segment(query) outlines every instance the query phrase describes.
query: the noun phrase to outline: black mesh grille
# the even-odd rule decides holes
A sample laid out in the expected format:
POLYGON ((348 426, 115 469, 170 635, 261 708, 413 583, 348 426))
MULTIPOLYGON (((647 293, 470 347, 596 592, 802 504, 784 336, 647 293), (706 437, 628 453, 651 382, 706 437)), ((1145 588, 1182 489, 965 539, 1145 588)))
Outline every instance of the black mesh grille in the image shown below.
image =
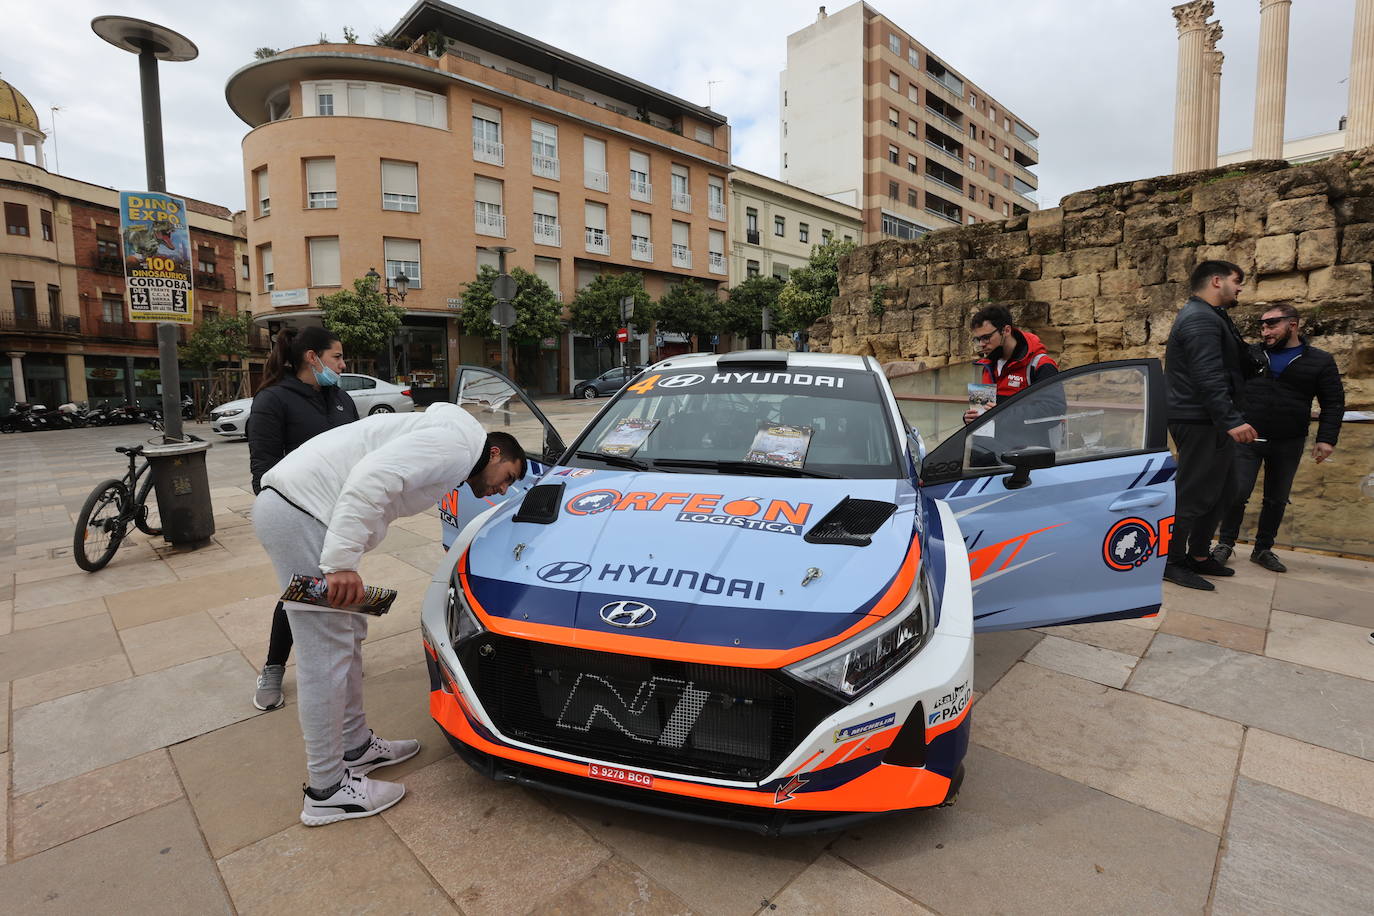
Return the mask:
POLYGON ((860 499, 846 497, 832 509, 808 531, 804 538, 807 542, 823 544, 844 544, 858 546, 868 546, 871 542, 871 536, 896 511, 896 506, 889 502, 860 499))
POLYGON ((541 524, 549 524, 557 520, 562 495, 564 491, 564 482, 553 484, 542 484, 531 488, 526 494, 513 520, 517 522, 527 522, 541 524))
POLYGON ((468 641, 460 651, 462 664, 488 714, 502 734, 540 746, 631 766, 741 780, 761 779, 773 770, 813 727, 839 703, 771 671, 659 660, 550 645, 486 634, 468 641))

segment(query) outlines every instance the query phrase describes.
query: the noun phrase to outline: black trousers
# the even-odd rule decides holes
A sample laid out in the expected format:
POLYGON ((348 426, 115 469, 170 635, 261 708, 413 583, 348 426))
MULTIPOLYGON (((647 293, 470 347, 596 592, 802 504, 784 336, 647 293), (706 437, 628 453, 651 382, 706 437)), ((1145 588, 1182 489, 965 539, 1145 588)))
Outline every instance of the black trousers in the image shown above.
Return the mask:
POLYGON ((1177 450, 1176 504, 1175 519, 1168 555, 1169 561, 1180 562, 1187 556, 1205 557, 1210 551, 1212 535, 1216 532, 1222 514, 1232 503, 1234 488, 1235 466, 1234 456, 1235 443, 1226 433, 1209 424, 1169 423, 1168 428, 1177 450))
POLYGON ((1243 518, 1247 502, 1253 491, 1261 465, 1264 471, 1261 508, 1254 545, 1255 550, 1272 549, 1283 518, 1293 482, 1306 444, 1306 437, 1280 439, 1237 445, 1235 452, 1235 490, 1231 504, 1225 511, 1220 525, 1219 542, 1234 546, 1243 518))

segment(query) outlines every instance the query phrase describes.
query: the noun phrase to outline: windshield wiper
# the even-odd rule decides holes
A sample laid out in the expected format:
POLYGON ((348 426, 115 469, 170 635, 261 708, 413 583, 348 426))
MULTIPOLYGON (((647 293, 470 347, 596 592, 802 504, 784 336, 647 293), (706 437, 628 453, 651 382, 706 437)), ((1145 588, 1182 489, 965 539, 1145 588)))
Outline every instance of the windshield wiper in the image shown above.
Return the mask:
POLYGON ((649 469, 649 463, 627 456, 611 455, 593 451, 576 451, 575 456, 582 459, 597 460, 610 465, 641 471, 649 469))
POLYGON ((661 467, 691 467, 708 468, 745 474, 826 478, 835 479, 840 475, 802 468, 787 467, 740 460, 683 459, 661 458, 655 460, 655 465, 661 467))

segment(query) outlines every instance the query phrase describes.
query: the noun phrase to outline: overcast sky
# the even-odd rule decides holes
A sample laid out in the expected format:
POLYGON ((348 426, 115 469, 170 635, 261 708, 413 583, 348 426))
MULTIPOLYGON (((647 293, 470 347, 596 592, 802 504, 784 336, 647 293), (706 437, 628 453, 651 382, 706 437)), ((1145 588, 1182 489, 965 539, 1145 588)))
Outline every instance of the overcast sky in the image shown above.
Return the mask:
MULTIPOLYGON (((96 37, 87 24, 96 15, 116 14, 148 19, 176 29, 200 46, 197 61, 161 66, 168 186, 173 192, 240 209, 244 200, 240 142, 247 128, 224 103, 224 81, 261 46, 284 48, 316 42, 322 31, 337 42, 346 24, 365 40, 398 22, 410 0, 245 0, 213 4, 54 0, 9 5, 0 75, 29 97, 49 135, 56 105, 56 141, 46 145, 51 168, 55 145, 62 174, 126 190, 145 187, 136 58, 96 37)), ((1170 168, 1177 42, 1168 0, 883 0, 876 8, 1040 131, 1041 204, 1049 207, 1071 191, 1168 172, 1170 168)), ((817 4, 795 0, 699 0, 692 4, 654 0, 467 0, 456 5, 699 104, 710 101, 732 124, 735 165, 778 175, 778 74, 785 64, 786 35, 814 21, 817 4)), ((1331 131, 1345 112, 1354 0, 1294 0, 1291 11, 1286 137, 1331 131)), ((1259 19, 1259 0, 1215 0, 1225 32, 1220 147, 1222 152, 1250 147, 1259 19)))

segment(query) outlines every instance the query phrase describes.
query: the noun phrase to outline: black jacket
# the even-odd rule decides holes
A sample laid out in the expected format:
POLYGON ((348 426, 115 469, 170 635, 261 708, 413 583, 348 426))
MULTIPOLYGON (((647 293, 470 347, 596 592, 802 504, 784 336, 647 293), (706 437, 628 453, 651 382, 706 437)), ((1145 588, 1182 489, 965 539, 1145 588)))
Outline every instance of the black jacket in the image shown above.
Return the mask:
POLYGON ((280 382, 258 392, 253 399, 247 430, 253 491, 259 492, 261 477, 287 454, 313 437, 332 428, 356 421, 359 417, 353 398, 337 386, 323 386, 317 389, 289 375, 280 382))
POLYGON ((1306 437, 1310 423, 1312 399, 1317 398, 1320 408, 1316 441, 1336 445, 1344 411, 1344 392, 1339 372, 1330 353, 1310 345, 1305 338, 1300 338, 1303 349, 1277 377, 1269 369, 1269 352, 1261 344, 1252 345, 1251 352, 1263 367, 1260 375, 1247 381, 1245 388, 1245 417, 1261 437, 1273 439, 1306 437))
POLYGON ((1168 391, 1168 422, 1209 423, 1222 432, 1244 424, 1241 399, 1245 380, 1257 371, 1247 346, 1224 309, 1214 307, 1198 297, 1191 297, 1175 318, 1166 344, 1165 369, 1168 391))

